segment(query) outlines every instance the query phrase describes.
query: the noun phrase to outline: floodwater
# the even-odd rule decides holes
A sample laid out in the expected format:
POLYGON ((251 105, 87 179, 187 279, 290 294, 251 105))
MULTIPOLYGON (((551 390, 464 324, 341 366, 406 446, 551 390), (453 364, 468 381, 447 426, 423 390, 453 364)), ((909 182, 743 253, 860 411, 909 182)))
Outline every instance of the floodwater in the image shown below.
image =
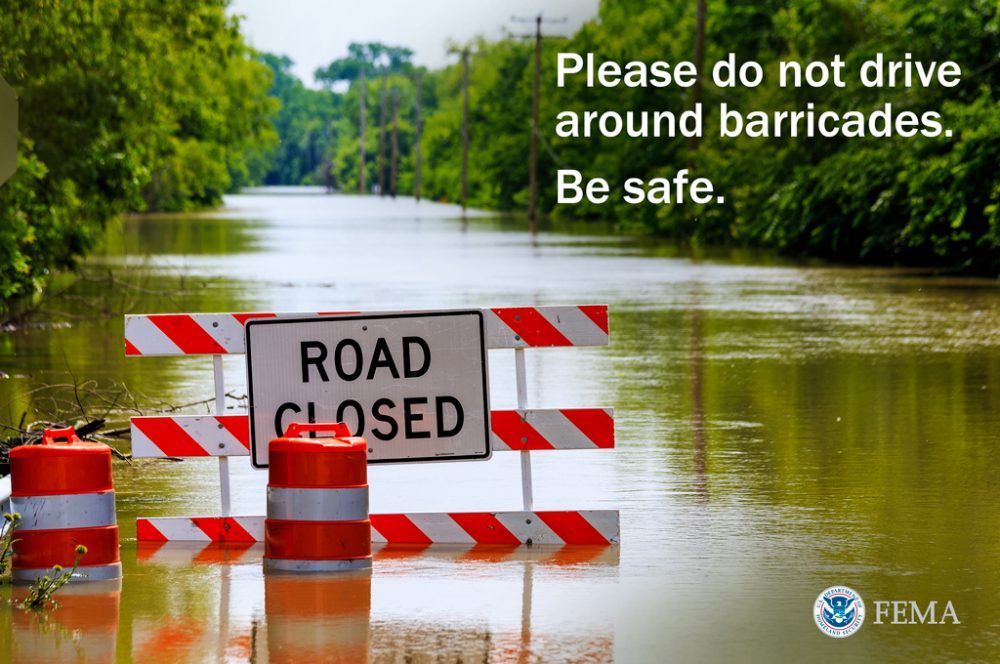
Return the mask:
MULTIPOLYGON (((129 358, 122 356, 122 312, 380 309, 603 303, 611 305, 610 347, 527 350, 529 405, 615 407, 617 449, 532 453, 537 509, 620 509, 622 545, 606 549, 386 549, 377 553, 371 575, 303 579, 262 575, 260 550, 135 545, 136 516, 219 514, 218 465, 213 461, 115 463, 124 576, 121 588, 69 588, 47 622, 15 610, 0 612, 3 661, 235 662, 378 661, 710 661, 997 660, 1000 650, 1000 292, 996 281, 929 277, 910 271, 791 264, 753 255, 687 255, 668 246, 570 226, 531 238, 519 222, 476 215, 464 224, 453 206, 296 192, 256 192, 229 198, 223 211, 194 216, 130 218, 110 230, 105 252, 88 262, 88 279, 56 299, 40 323, 0 336, 0 421, 17 424, 73 405, 72 382, 92 381, 77 391, 91 418, 107 413, 118 427, 134 402, 147 413, 171 404, 207 414, 213 393, 211 358, 129 358), (843 584, 861 593, 869 614, 859 633, 839 641, 822 635, 813 622, 812 605, 823 588, 843 584), (961 624, 876 624, 876 601, 936 602, 938 620, 950 600, 961 624)), ((489 461, 371 468, 374 512, 520 509, 519 455, 498 453, 489 461)), ((232 460, 234 514, 262 514, 265 477, 242 458, 232 460)), ((491 406, 515 406, 512 351, 490 352, 491 406)), ((230 411, 243 409, 243 357, 225 359, 230 411)))

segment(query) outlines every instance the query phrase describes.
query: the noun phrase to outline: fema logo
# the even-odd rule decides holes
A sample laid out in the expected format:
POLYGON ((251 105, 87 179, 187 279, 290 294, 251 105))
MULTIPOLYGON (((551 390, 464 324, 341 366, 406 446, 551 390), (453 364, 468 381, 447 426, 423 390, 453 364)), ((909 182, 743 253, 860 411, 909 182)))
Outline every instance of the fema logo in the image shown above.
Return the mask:
POLYGON ((850 588, 843 586, 833 586, 825 590, 818 596, 814 606, 814 617, 818 628, 826 635, 835 638, 842 638, 850 636, 860 629, 864 621, 865 613, 864 603, 860 595, 850 588))

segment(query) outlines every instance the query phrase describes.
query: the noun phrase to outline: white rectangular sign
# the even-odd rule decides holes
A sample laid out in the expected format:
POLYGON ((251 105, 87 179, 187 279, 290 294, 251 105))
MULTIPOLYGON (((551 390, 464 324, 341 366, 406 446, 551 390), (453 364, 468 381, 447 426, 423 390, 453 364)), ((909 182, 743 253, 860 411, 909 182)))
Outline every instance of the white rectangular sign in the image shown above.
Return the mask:
POLYGON ((490 438, 487 363, 483 314, 479 309, 412 313, 351 315, 326 318, 290 319, 253 319, 246 323, 246 345, 249 397, 252 465, 260 469, 268 465, 267 445, 293 422, 346 422, 354 434, 366 437, 370 463, 488 459, 491 453, 490 438))

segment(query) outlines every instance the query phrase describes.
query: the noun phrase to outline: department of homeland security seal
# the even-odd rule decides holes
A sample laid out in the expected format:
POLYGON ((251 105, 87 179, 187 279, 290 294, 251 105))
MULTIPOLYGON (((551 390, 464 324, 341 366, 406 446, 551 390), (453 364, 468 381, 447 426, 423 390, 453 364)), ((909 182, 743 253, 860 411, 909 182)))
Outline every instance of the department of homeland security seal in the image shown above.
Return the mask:
POLYGON ((860 629, 864 621, 865 613, 864 603, 860 595, 852 589, 845 586, 833 586, 825 590, 818 596, 814 606, 814 617, 818 628, 826 635, 835 638, 842 638, 850 636, 860 629))

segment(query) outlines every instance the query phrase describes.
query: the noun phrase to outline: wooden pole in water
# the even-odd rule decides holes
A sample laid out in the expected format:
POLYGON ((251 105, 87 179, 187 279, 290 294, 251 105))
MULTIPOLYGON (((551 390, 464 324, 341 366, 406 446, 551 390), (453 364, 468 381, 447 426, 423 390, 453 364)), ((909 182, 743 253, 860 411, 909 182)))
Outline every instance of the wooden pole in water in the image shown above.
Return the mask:
MULTIPOLYGON (((702 101, 703 86, 701 82, 704 68, 704 53, 707 7, 706 9, 707 0, 698 0, 696 8, 696 28, 693 59, 697 73, 697 77, 692 88, 692 109, 696 109, 702 101)), ((698 136, 691 136, 689 140, 689 147, 692 152, 698 149, 699 141, 698 136)))
POLYGON ((464 217, 467 206, 468 183, 467 182, 468 148, 469 134, 468 130, 469 94, 469 51, 466 47, 462 52, 463 76, 463 105, 462 128, 462 150, 461 173, 461 204, 464 217))
POLYGON ((541 53, 543 35, 541 29, 542 23, 563 23, 567 21, 565 17, 558 19, 545 19, 539 14, 534 17, 512 17, 512 21, 518 23, 526 23, 533 22, 535 26, 534 35, 521 35, 527 38, 534 38, 534 49, 531 128, 529 162, 529 222, 532 235, 537 234, 538 200, 538 151, 540 135, 539 123, 540 103, 541 53))
POLYGON ((415 157, 414 190, 415 199, 419 202, 421 198, 421 168, 422 164, 421 141, 421 76, 418 71, 415 76, 415 135, 414 139, 415 157))
POLYGON ((541 27, 542 17, 540 13, 536 18, 536 25, 534 59, 534 69, 532 95, 532 108, 530 154, 529 179, 530 198, 529 207, 529 222, 532 235, 537 234, 538 181, 537 165, 538 157, 538 144, 540 93, 541 47, 541 27))
POLYGON ((366 124, 366 99, 367 93, 365 71, 363 65, 360 70, 359 85, 359 194, 365 194, 367 190, 366 175, 366 148, 365 144, 366 124))
POLYGON ((382 84, 380 94, 380 126, 378 156, 378 184, 380 197, 385 195, 385 153, 387 101, 387 73, 384 69, 382 77, 382 84))
POLYGON ((392 91, 392 123, 391 146, 390 181, 390 194, 394 199, 397 193, 398 177, 398 155, 399 151, 398 136, 398 88, 394 87, 392 91))

